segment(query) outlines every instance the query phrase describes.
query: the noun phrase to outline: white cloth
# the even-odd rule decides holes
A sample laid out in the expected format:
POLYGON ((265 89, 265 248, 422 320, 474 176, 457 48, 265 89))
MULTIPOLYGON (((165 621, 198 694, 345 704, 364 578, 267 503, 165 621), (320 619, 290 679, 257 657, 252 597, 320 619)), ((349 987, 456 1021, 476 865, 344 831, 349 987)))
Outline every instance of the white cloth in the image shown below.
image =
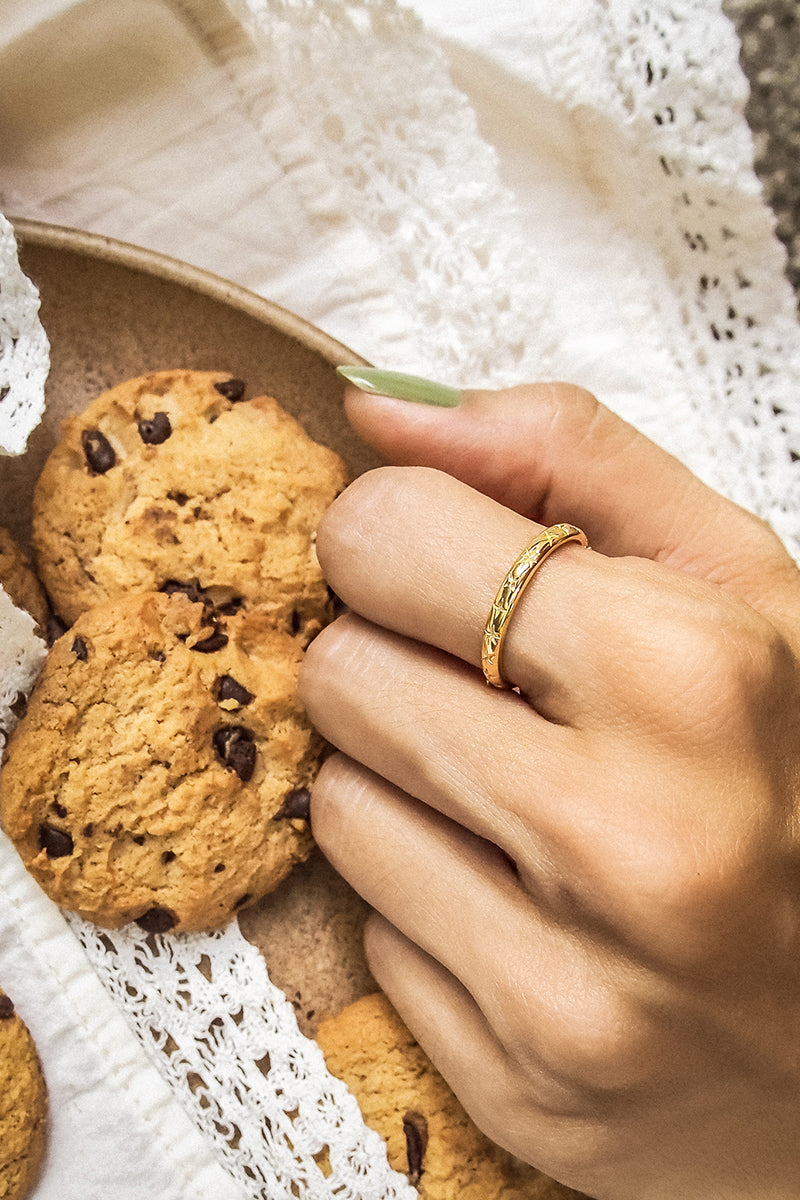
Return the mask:
MULTIPOLYGON (((36 290, 20 269, 14 232, 8 221, 0 215, 0 455, 19 455, 25 450, 29 433, 38 424, 44 410, 44 385, 49 369, 49 343, 38 316, 39 300, 36 290)), ((0 728, 4 726, 3 711, 4 697, 0 693, 0 728)))
POLYGON ((20 697, 28 695, 41 669, 46 653, 45 642, 35 633, 35 622, 31 616, 16 607, 4 588, 0 585, 0 689, 0 756, 8 737, 15 727, 17 719, 16 711, 20 697))
POLYGON ((43 1063, 49 1094, 48 1136, 45 1163, 35 1194, 36 1200, 99 1199, 112 1196, 117 1200, 208 1200, 244 1200, 245 1195, 215 1160, 215 1155, 188 1116, 176 1105, 171 1089, 142 1052, 141 1045, 91 969, 58 909, 44 898, 5 837, 0 835, 0 973, 2 986, 31 1030, 43 1063))
POLYGON ((5 0, 7 35, 0 47, 0 209, 88 228, 160 249, 240 282, 299 312, 380 365, 410 369, 455 383, 496 383, 551 376, 576 379, 688 461, 703 477, 770 519, 797 552, 798 472, 786 448, 798 449, 798 332, 792 293, 782 277, 783 255, 754 175, 735 34, 713 0, 535 0, 417 0, 414 9, 376 0, 111 0, 5 0))
MULTIPOLYGON (((701 0, 418 0, 411 6, 372 0, 5 0, 0 34, 0 209, 89 229, 167 252, 244 284, 305 316, 377 364, 463 384, 501 384, 526 378, 570 378, 590 388, 726 493, 768 518, 799 555, 800 334, 778 244, 753 171, 736 39, 717 3, 701 0)), ((365 1131, 363 1165, 351 1151, 357 1123, 340 1093, 312 1109, 291 1161, 277 1162, 286 1139, 258 1140, 268 1100, 252 1069, 268 1053, 296 1049, 298 1092, 307 1097, 331 1087, 234 927, 217 939, 176 942, 100 936, 80 922, 59 926, 59 956, 49 955, 45 926, 57 917, 28 887, 24 915, 0 929, 0 984, 8 972, 44 1049, 46 1069, 70 1115, 73 1152, 106 1187, 77 1187, 55 1142, 40 1195, 171 1197, 193 1138, 199 1139, 195 1183, 217 1168, 243 1196, 288 1196, 294 1160, 301 1196, 319 1200, 334 1193, 312 1162, 324 1126, 343 1131, 342 1194, 367 1200, 412 1193, 389 1174, 365 1131), (81 1029, 80 1008, 51 1009, 65 971, 136 1034, 99 1070, 97 1022, 81 1029), (134 1183, 121 1158, 119 1192, 112 1143, 127 1118, 139 1132, 155 1119, 157 1130, 134 1183), (91 1104, 102 1095, 106 1122, 95 1132, 68 1089, 84 1085, 91 1104), (126 1069, 137 1080, 156 1076, 151 1109, 125 1085, 126 1069), (72 1077, 76 1044, 51 1029, 85 1039, 86 1076, 72 1077), (235 1129, 216 1118, 237 1095, 235 1129), (217 1016, 231 1035, 223 1044, 207 1034, 217 1016), (186 978, 206 1024, 186 1009, 186 978), (204 1087, 214 1100, 211 1116, 196 1098, 204 1087)))

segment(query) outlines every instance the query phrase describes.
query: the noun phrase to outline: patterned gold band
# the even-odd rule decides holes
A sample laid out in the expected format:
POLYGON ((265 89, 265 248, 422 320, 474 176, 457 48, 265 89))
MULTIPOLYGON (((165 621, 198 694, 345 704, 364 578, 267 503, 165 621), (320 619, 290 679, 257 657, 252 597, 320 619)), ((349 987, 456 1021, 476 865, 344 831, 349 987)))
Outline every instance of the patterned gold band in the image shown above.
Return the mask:
POLYGON ((576 541, 588 548, 587 536, 578 527, 568 524, 558 524, 546 528, 519 556, 505 577, 497 593, 484 629, 481 660, 486 682, 497 688, 505 688, 509 686, 503 679, 500 668, 500 656, 508 625, 517 603, 539 567, 558 547, 571 541, 576 541))

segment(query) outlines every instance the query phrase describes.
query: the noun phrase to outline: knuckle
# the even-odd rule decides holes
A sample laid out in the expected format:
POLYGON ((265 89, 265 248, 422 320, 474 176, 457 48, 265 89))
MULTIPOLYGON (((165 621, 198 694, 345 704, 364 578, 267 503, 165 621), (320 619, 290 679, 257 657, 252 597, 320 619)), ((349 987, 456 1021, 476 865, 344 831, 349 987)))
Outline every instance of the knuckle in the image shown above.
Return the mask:
POLYGON ((339 801, 343 791, 342 782, 342 768, 343 756, 335 753, 322 764, 314 781, 311 791, 310 820, 315 839, 320 846, 324 846, 330 833, 338 828, 339 820, 338 811, 339 801))
POLYGON ((333 661, 337 658, 342 636, 341 621, 346 621, 347 617, 342 617, 330 624, 319 633, 307 647, 300 665, 298 679, 298 696, 308 711, 315 702, 333 661))
POLYGON ((576 1088, 616 1094, 638 1087, 649 1077, 653 1034, 635 1003, 617 983, 604 976, 597 963, 583 962, 571 978, 562 978, 561 987, 531 998, 530 971, 513 972, 494 999, 494 1025, 509 1055, 530 1078, 547 1079, 552 1095, 570 1095, 576 1088))
POLYGON ((627 1092, 640 1086, 650 1072, 650 1039, 646 1036, 639 1018, 627 1000, 611 988, 595 987, 569 997, 569 1006, 551 1039, 548 1049, 548 1065, 551 1072, 566 1082, 596 1091, 608 1093, 627 1092))
POLYGON ((765 619, 727 596, 719 594, 665 613, 653 615, 645 635, 651 670, 651 681, 660 715, 665 705, 682 733, 692 731, 700 740, 750 736, 760 721, 766 703, 772 707, 773 697, 784 694, 783 684, 793 660, 787 642, 765 619))
POLYGON ((382 494, 384 487, 383 472, 391 468, 379 468, 367 472, 356 478, 330 506, 323 515, 317 528, 316 545, 317 554, 326 576, 337 573, 337 566, 341 561, 342 555, 348 556, 348 549, 360 540, 370 523, 370 515, 376 502, 376 495, 382 494))
POLYGON ((460 510, 466 487, 444 472, 423 466, 384 466, 361 474, 333 503, 319 522, 316 538, 316 553, 326 580, 345 603, 356 609, 380 596, 383 604, 395 594, 398 562, 411 566, 419 560, 425 561, 424 547, 433 537, 438 526, 450 532, 449 518, 460 510))
POLYGON ((597 461, 607 464, 609 460, 625 453, 632 444, 642 439, 642 435, 632 426, 621 419, 597 399, 593 393, 575 384, 558 383, 551 385, 552 424, 551 433, 557 441, 569 444, 576 461, 597 461))
POLYGON ((578 385, 563 383, 553 383, 546 386, 550 410, 550 428, 548 436, 557 443, 584 445, 587 441, 591 441, 605 411, 599 401, 592 393, 578 385))
POLYGON ((716 937, 716 929, 712 932, 709 921, 713 912, 736 891, 747 871, 746 863, 750 856, 732 841, 732 845, 723 849, 723 839, 717 835, 713 844, 697 835, 691 839, 685 838, 681 847, 673 847, 671 852, 662 851, 656 860, 650 862, 647 887, 652 898, 661 908, 661 922, 665 931, 681 931, 680 941, 688 952, 694 940, 690 935, 692 931, 703 931, 716 937))
POLYGON ((361 642, 368 634, 370 627, 367 621, 356 614, 348 611, 339 616, 316 635, 305 650, 303 664, 310 671, 319 670, 332 661, 339 662, 342 657, 353 652, 353 647, 361 642))
POLYGON ((351 676, 356 677, 356 667, 370 640, 370 628, 367 622, 351 613, 346 613, 322 630, 306 648, 298 674, 298 697, 312 723, 319 726, 322 733, 332 705, 340 702, 347 689, 347 681, 351 676))
POLYGON ((744 620, 733 623, 724 623, 724 613, 706 633, 706 653, 702 662, 702 679, 708 700, 716 699, 718 709, 725 713, 732 711, 736 716, 759 708, 764 696, 769 693, 781 655, 782 640, 765 624, 744 620))
POLYGON ((329 756, 321 766, 311 788, 310 821, 316 843, 325 851, 345 844, 348 836, 347 831, 355 820, 354 811, 364 799, 368 791, 368 786, 363 773, 354 762, 343 753, 337 752, 329 756))
POLYGON ((624 896, 618 896, 618 904, 626 907, 622 918, 634 938, 647 948, 648 952, 679 970, 702 976, 713 975, 753 932, 752 912, 774 867, 773 843, 775 816, 759 796, 752 796, 749 787, 743 796, 695 793, 691 810, 681 802, 662 821, 654 821, 650 841, 638 840, 635 866, 626 870, 624 896))

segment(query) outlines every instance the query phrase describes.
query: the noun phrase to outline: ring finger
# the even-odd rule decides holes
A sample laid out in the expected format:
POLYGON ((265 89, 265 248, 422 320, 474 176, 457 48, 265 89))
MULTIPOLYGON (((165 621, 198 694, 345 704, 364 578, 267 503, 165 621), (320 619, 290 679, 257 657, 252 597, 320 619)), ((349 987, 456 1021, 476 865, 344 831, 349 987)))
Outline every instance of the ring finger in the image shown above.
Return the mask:
MULTIPOLYGON (((422 468, 387 468, 363 476, 336 501, 320 526, 317 548, 328 582, 347 605, 375 624, 435 646, 474 666, 480 666, 482 637, 491 604, 506 571, 543 528, 448 476, 422 468)), ((618 725, 620 712, 629 712, 634 695, 638 711, 642 710, 642 672, 650 671, 660 696, 663 689, 663 646, 676 646, 674 628, 683 608, 709 604, 709 587, 658 564, 636 559, 611 559, 567 543, 543 563, 509 619, 501 671, 548 719, 587 727, 609 722, 618 725)))

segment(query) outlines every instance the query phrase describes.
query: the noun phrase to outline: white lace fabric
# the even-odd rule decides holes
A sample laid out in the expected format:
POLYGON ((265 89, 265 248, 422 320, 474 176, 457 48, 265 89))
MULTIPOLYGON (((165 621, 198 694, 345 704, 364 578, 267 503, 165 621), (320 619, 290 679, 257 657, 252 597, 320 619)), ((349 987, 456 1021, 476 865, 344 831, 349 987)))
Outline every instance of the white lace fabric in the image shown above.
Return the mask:
POLYGON ((105 931, 73 918, 71 924, 108 991, 139 1033, 153 1062, 214 1148, 226 1170, 248 1196, 359 1200, 363 1197, 409 1200, 417 1192, 387 1168, 384 1144, 374 1132, 366 1129, 355 1101, 342 1084, 327 1073, 319 1046, 299 1033, 293 1008, 285 996, 271 983, 259 952, 242 938, 235 923, 215 935, 143 936, 138 930, 105 931))
MULTIPOLYGON (((82 227, 161 250, 235 280, 295 310, 376 363, 459 384, 497 386, 527 378, 567 378, 582 383, 725 493, 767 518, 800 557, 800 334, 779 248, 753 172, 735 35, 716 4, 707 0, 536 0, 419 0, 411 7, 381 0, 141 0, 135 12, 122 0, 12 0, 12 19, 0 20, 0 72, 9 85, 0 97, 0 204, 7 212, 82 227), (36 90, 36 71, 48 72, 51 91, 36 90)), ((108 934, 71 919, 74 964, 102 981, 107 1001, 135 1035, 143 1071, 166 1083, 173 1107, 162 1105, 159 1148, 185 1145, 187 1117, 204 1153, 239 1196, 381 1200, 415 1194, 387 1165, 381 1143, 365 1128, 350 1096, 327 1074, 317 1048, 299 1034, 290 1004, 269 982, 267 965, 233 925, 214 937, 148 938, 134 931, 108 934)), ((169 1197, 172 1185, 148 1176, 126 1196, 169 1197)), ((27 996, 34 1025, 47 1030, 33 995, 27 996)), ((59 1178, 51 1164, 41 1195, 59 1178)))
POLYGON ((7 219, 0 214, 0 455, 17 455, 24 452, 30 432, 36 427, 44 410, 44 384, 49 367, 49 345, 38 315, 39 302, 36 290, 20 269, 13 230, 7 219))
POLYGON ((15 727, 21 700, 28 695, 42 666, 46 651, 44 643, 35 633, 35 623, 29 614, 18 609, 0 584, 0 587, 0 703, 0 756, 8 737, 15 727))
POLYGON ((161 1072, 148 1059, 137 1035, 98 978, 58 909, 44 898, 6 837, 0 832, 0 983, 31 1031, 43 1065, 49 1098, 48 1129, 45 1160, 34 1194, 36 1200, 103 1200, 111 1195, 116 1200, 209 1200, 244 1200, 249 1193, 241 1191, 219 1163, 215 1150, 181 1107, 161 1072))

